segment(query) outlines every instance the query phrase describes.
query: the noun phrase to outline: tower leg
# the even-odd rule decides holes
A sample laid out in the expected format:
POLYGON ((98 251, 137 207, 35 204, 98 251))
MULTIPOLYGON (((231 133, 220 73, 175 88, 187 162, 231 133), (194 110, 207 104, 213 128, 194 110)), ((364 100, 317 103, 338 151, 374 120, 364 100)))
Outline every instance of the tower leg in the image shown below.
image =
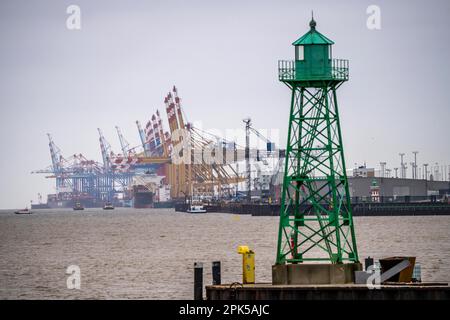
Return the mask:
POLYGON ((314 262, 329 262, 333 264, 340 264, 346 262, 358 262, 358 257, 355 238, 349 192, 338 112, 336 90, 339 84, 331 83, 315 88, 310 88, 293 84, 291 88, 292 92, 282 196, 276 264, 314 262))

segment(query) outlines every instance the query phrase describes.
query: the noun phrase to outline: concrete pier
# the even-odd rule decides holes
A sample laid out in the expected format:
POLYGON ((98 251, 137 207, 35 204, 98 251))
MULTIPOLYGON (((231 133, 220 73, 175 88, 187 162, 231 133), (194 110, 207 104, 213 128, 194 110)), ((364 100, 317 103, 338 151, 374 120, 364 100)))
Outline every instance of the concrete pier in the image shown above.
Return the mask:
POLYGON ((312 284, 339 284, 354 283, 354 277, 355 271, 359 271, 363 269, 361 263, 337 264, 305 264, 292 264, 272 265, 272 281, 274 285, 289 285, 293 284, 297 285, 312 284))
POLYGON ((370 289, 365 285, 346 284, 318 285, 275 285, 262 283, 260 284, 244 284, 235 284, 211 285, 206 287, 206 296, 207 300, 450 300, 450 288, 447 283, 429 283, 387 284, 381 285, 380 289, 370 289))
MULTIPOLYGON (((450 215, 450 204, 446 203, 437 202, 419 203, 421 202, 381 203, 364 203, 352 202, 353 216, 439 216, 450 215)), ((205 207, 208 212, 216 212, 258 216, 279 216, 280 212, 280 205, 276 204, 271 205, 267 204, 226 204, 206 205, 205 207)), ((185 212, 187 209, 187 204, 183 203, 179 203, 174 206, 176 211, 185 212)))

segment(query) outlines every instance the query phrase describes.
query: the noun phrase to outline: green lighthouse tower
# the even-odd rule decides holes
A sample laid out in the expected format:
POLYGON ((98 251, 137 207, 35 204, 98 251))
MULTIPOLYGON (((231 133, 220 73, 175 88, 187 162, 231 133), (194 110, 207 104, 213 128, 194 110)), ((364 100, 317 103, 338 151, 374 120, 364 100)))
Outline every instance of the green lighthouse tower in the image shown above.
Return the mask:
MULTIPOLYGON (((312 18, 309 31, 293 43, 295 50, 295 61, 278 61, 279 79, 291 89, 291 98, 285 166, 281 204, 276 263, 273 267, 274 283, 292 283, 284 278, 289 273, 288 268, 301 270, 314 266, 324 269, 324 262, 331 269, 341 266, 351 270, 359 269, 359 264, 345 162, 336 91, 349 77, 349 60, 332 59, 332 41, 316 30, 316 22, 312 18)), ((340 281, 345 282, 352 281, 347 279, 340 281)))

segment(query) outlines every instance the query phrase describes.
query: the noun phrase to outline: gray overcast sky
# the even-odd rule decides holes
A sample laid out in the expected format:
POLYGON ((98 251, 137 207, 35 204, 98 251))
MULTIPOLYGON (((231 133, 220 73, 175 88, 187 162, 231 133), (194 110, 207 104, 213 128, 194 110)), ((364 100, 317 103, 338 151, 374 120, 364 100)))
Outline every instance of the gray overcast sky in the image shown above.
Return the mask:
POLYGON ((449 59, 450 1, 206 1, 45 1, 1 0, 0 5, 0 151, 0 208, 24 207, 32 198, 36 202, 38 192, 45 194, 53 192, 53 182, 41 175, 30 175, 31 170, 44 168, 50 164, 46 133, 50 132, 65 156, 80 152, 90 159, 101 160, 96 128, 100 127, 118 153, 119 149, 114 126, 119 125, 127 139, 135 146, 139 140, 135 124, 138 118, 143 124, 158 107, 165 117, 162 98, 174 83, 178 86, 188 121, 203 121, 203 128, 242 128, 242 117, 251 116, 255 127, 280 129, 281 143, 285 144, 290 94, 287 88, 277 80, 277 59, 293 59, 292 42, 305 33, 313 10, 318 30, 335 41, 333 57, 350 59, 350 80, 338 91, 347 167, 367 161, 368 166, 378 167, 380 161, 386 161, 389 168, 399 166, 399 152, 407 153, 406 161, 412 161, 411 151, 419 150, 419 162, 450 164, 448 125, 450 117, 449 104, 450 63, 449 59), (82 30, 72 32, 66 28, 66 7, 74 3, 81 7, 82 30), (376 3, 381 9, 381 30, 369 31, 366 26, 366 7, 376 3))

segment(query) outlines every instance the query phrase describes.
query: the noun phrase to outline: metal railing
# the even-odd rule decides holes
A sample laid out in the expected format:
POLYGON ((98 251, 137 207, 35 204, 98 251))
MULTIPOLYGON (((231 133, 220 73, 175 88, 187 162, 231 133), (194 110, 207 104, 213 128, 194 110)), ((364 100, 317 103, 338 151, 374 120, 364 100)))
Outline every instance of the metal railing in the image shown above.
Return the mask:
POLYGON ((295 61, 293 60, 279 60, 278 62, 278 66, 279 80, 295 80, 295 61))
POLYGON ((341 59, 332 59, 331 62, 331 74, 333 79, 340 80, 348 80, 349 76, 349 60, 341 59))
POLYGON ((279 60, 278 62, 279 80, 290 80, 294 81, 296 80, 300 81, 305 80, 340 80, 344 81, 349 79, 349 61, 344 59, 331 59, 329 64, 324 70, 323 74, 314 75, 310 72, 303 74, 296 72, 296 64, 295 60, 279 60))

